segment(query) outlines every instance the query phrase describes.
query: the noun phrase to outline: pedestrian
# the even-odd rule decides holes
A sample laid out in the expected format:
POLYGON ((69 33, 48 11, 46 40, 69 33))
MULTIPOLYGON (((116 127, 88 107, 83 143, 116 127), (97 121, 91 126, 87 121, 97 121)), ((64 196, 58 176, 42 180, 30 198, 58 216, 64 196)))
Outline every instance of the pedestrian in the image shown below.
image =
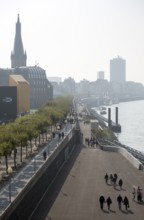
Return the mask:
POLYGON ((100 206, 101 210, 103 210, 104 202, 105 204, 105 199, 103 195, 102 194, 99 198, 100 206))
POLYGON ((53 138, 55 138, 55 132, 53 132, 53 138))
POLYGON ((93 148, 95 148, 95 138, 93 138, 93 148))
POLYGON ((115 172, 114 176, 115 180, 115 184, 116 183, 118 176, 115 172))
POLYGON ((60 131, 58 135, 59 139, 60 141, 61 135, 60 131))
POLYGON ((110 179, 112 185, 113 182, 113 176, 114 175, 110 174, 110 179))
POLYGON ((137 200, 138 202, 142 202, 142 193, 140 187, 138 185, 137 192, 137 200))
POLYGON ((104 179, 105 177, 105 182, 107 183, 108 182, 108 178, 109 178, 107 173, 106 172, 104 179))
POLYGON ((122 189, 123 181, 121 178, 118 183, 120 187, 120 189, 122 189))
POLYGON ((133 200, 135 200, 136 194, 136 190, 134 186, 133 188, 132 194, 133 196, 133 200))
POLYGON ((127 197, 128 196, 125 196, 123 202, 123 203, 125 206, 125 207, 126 212, 129 207, 129 201, 127 197))
POLYGON ((108 209, 109 210, 110 210, 110 206, 112 203, 112 201, 110 197, 108 197, 106 201, 108 209))
POLYGON ((117 180, 115 175, 113 178, 114 189, 116 186, 116 180, 117 180))
POLYGON ((88 146, 90 146, 90 141, 88 137, 87 143, 88 141, 88 146))
POLYGON ((62 140, 64 137, 64 132, 62 132, 61 137, 62 135, 62 140))
POLYGON ((46 151, 43 151, 43 159, 46 160, 47 154, 46 156, 46 151))
POLYGON ((117 198, 118 206, 121 211, 121 205, 123 201, 122 197, 119 193, 119 196, 117 198))
POLYGON ((92 136, 90 140, 91 146, 92 148, 93 146, 93 140, 92 136))

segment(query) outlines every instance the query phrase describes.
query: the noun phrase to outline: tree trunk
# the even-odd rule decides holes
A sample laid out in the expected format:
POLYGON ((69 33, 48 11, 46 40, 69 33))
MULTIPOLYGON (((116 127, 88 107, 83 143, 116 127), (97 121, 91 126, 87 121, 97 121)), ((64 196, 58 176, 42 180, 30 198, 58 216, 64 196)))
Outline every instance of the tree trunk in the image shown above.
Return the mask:
POLYGON ((28 156, 28 146, 26 144, 26 159, 28 156))
POLYGON ((5 155, 5 159, 6 167, 6 172, 8 175, 8 159, 7 155, 5 155))
POLYGON ((20 153, 20 161, 22 164, 22 143, 21 141, 20 153))

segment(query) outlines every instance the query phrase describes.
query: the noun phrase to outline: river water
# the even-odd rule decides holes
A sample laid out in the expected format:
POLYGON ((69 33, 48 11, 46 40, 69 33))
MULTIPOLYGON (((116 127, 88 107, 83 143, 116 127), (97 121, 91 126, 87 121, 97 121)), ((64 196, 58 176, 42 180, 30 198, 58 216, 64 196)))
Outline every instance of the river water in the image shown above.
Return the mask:
POLYGON ((121 103, 109 106, 105 106, 107 107, 106 113, 107 111, 107 114, 102 116, 107 117, 108 117, 108 108, 111 108, 111 118, 115 123, 115 108, 118 107, 118 121, 122 128, 121 133, 117 134, 117 136, 120 142, 125 145, 133 148, 142 152, 144 152, 144 100, 139 100, 141 101, 134 101, 121 103))

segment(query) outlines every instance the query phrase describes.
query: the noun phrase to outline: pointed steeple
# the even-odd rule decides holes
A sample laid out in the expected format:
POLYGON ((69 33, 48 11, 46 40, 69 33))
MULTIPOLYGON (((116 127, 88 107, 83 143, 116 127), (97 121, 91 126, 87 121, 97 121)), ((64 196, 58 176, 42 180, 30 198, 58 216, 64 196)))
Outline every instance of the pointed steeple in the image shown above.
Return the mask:
POLYGON ((26 62, 27 58, 26 51, 24 52, 22 40, 21 33, 21 25, 19 17, 19 13, 18 16, 16 26, 16 30, 14 44, 14 48, 12 52, 11 53, 11 67, 13 68, 22 66, 26 66, 26 62))

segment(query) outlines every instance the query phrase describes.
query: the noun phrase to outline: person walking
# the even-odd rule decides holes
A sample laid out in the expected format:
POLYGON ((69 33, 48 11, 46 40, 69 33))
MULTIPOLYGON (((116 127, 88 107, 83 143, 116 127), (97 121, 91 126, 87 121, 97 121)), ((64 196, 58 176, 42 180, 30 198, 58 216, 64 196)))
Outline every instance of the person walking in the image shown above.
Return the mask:
POLYGON ((121 178, 118 183, 120 187, 120 189, 122 189, 123 181, 121 178))
POLYGON ((106 172, 104 179, 105 177, 105 182, 107 183, 108 182, 108 178, 109 178, 107 173, 106 172))
POLYGON ((136 194, 136 190, 134 186, 132 191, 133 199, 134 200, 135 200, 136 194))
POLYGON ((43 159, 46 160, 47 156, 46 151, 43 151, 43 159))
POLYGON ((109 210, 110 210, 110 206, 112 203, 112 201, 110 197, 108 197, 106 201, 108 209, 109 210))
POLYGON ((142 202, 142 193, 140 187, 138 185, 137 192, 137 200, 138 202, 142 202))
POLYGON ((99 198, 100 206, 101 210, 103 210, 104 202, 105 204, 105 199, 103 195, 102 194, 99 198))
POLYGON ((127 197, 128 196, 125 196, 123 202, 123 203, 125 206, 125 207, 126 212, 129 207, 129 201, 127 197))
POLYGON ((114 174, 115 184, 116 184, 118 176, 116 173, 114 174))
POLYGON ((119 193, 119 196, 117 198, 118 206, 121 211, 121 205, 123 201, 122 197, 119 193))
POLYGON ((110 179, 112 185, 113 183, 113 176, 114 175, 110 174, 110 179))

